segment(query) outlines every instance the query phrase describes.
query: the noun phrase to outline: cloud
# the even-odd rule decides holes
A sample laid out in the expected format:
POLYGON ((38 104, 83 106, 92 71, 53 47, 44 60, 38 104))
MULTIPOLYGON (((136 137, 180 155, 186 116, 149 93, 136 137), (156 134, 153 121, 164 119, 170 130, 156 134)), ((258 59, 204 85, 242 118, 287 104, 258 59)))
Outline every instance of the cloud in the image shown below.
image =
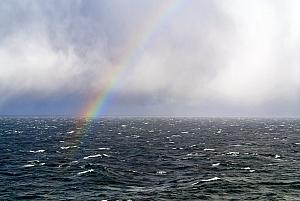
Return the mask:
POLYGON ((190 4, 180 10, 176 17, 171 21, 154 46, 144 54, 138 63, 132 79, 132 87, 136 86, 140 92, 147 90, 154 93, 160 90, 173 99, 180 99, 197 104, 215 99, 233 104, 238 104, 249 106, 267 104, 273 101, 297 102, 299 98, 300 80, 299 56, 295 54, 299 46, 299 39, 290 35, 298 33, 299 24, 296 20, 296 11, 290 12, 291 8, 298 7, 297 2, 287 2, 287 8, 283 11, 279 9, 281 6, 272 1, 249 1, 243 2, 233 1, 225 2, 221 5, 217 4, 210 5, 209 15, 201 14, 196 14, 198 8, 203 7, 204 13, 207 8, 203 5, 190 4))
POLYGON ((2 36, 0 42, 0 91, 2 99, 8 98, 22 94, 29 94, 39 96, 52 95, 70 93, 80 93, 89 88, 92 88, 94 83, 90 80, 97 80, 99 74, 105 72, 110 65, 108 57, 104 51, 106 42, 105 37, 101 36, 101 31, 94 32, 83 28, 93 26, 93 24, 88 24, 89 19, 77 10, 82 6, 79 1, 73 1, 65 5, 58 5, 54 6, 35 1, 8 1, 1 4, 2 15, 4 16, 2 22, 4 25, 1 30, 2 36), (100 40, 95 36, 89 36, 93 34, 100 35, 100 40), (10 30, 5 32, 5 29, 10 30))
POLYGON ((300 74, 298 64, 300 57, 294 54, 299 47, 299 39, 295 37, 291 37, 291 33, 299 30, 299 23, 294 21, 296 13, 292 11, 292 7, 299 7, 299 4, 294 1, 288 1, 284 3, 288 7, 284 10, 280 9, 282 2, 278 3, 271 1, 250 1, 244 4, 235 0, 234 3, 225 5, 225 9, 236 25, 236 39, 232 45, 237 51, 227 60, 226 67, 220 70, 218 75, 214 81, 213 86, 220 95, 230 100, 235 100, 250 103, 264 103, 275 99, 292 100, 299 98, 299 92, 300 86, 299 82, 300 74))
MULTIPOLYGON (((182 2, 179 8, 166 20, 157 27, 154 35, 148 42, 142 52, 138 52, 139 57, 133 61, 134 65, 121 77, 115 96, 115 103, 126 104, 133 108, 135 104, 143 105, 156 104, 158 108, 168 108, 166 114, 175 110, 182 111, 189 108, 196 113, 215 106, 226 113, 230 110, 244 111, 247 107, 255 107, 259 110, 266 105, 294 105, 300 100, 300 57, 298 53, 300 49, 300 27, 298 11, 300 4, 292 0, 286 1, 252 0, 240 2, 236 0, 228 1, 195 1, 191 0, 182 2)), ((13 0, 0 3, 0 77, 0 91, 2 102, 21 95, 27 95, 40 97, 49 96, 57 96, 68 94, 87 95, 110 78, 109 73, 118 63, 127 50, 128 43, 160 5, 160 1, 69 1, 57 1, 53 3, 30 0, 21 1, 13 0)))

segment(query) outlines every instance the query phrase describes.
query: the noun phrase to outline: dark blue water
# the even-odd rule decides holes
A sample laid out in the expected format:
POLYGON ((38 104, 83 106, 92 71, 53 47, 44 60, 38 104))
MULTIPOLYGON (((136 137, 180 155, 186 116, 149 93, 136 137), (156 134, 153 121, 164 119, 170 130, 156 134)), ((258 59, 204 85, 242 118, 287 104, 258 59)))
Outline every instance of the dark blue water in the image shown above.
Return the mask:
POLYGON ((294 119, 207 119, 185 118, 144 118, 100 119, 89 122, 90 126, 84 133, 80 133, 80 120, 63 118, 0 118, 0 200, 27 200, 31 199, 40 200, 300 200, 300 120, 294 119))

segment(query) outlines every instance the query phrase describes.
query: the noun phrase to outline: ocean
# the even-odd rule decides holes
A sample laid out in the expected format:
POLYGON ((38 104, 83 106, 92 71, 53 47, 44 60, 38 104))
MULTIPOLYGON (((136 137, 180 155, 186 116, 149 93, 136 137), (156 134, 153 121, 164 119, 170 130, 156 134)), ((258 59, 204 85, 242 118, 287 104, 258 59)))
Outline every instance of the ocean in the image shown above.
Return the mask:
POLYGON ((88 121, 82 130, 82 119, 57 117, 53 118, 29 117, 2 117, 0 123, 0 200, 157 200, 300 200, 300 119, 214 118, 101 118, 88 121))

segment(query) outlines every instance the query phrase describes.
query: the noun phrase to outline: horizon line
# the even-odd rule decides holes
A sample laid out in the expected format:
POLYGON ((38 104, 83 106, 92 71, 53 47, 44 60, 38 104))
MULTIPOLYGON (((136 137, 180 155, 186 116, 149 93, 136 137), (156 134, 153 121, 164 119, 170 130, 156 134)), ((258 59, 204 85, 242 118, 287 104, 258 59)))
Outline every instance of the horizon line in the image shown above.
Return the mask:
POLYGON ((202 116, 190 115, 104 115, 97 117, 91 118, 87 116, 69 115, 48 115, 35 114, 37 115, 31 114, 27 114, 29 115, 23 114, 14 114, 8 115, 4 114, 0 114, 0 118, 7 117, 18 117, 20 118, 25 117, 23 118, 30 117, 45 117, 49 118, 53 117, 65 117, 75 119, 91 119, 91 120, 107 118, 159 118, 196 118, 203 119, 208 118, 217 119, 221 118, 228 119, 300 119, 300 116, 286 116, 282 115, 282 116, 278 115, 274 115, 274 116, 270 115, 262 116, 257 115, 257 116, 253 115, 249 116, 241 115, 206 115, 202 116))

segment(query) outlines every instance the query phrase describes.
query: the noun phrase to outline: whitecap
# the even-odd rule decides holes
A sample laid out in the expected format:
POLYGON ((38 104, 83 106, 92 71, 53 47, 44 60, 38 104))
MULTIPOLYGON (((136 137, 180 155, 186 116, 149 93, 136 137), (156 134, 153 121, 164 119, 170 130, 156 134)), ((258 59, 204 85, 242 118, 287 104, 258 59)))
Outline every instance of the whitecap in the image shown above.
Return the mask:
POLYGON ((28 152, 33 153, 41 153, 46 151, 44 150, 39 150, 35 151, 31 150, 28 152))
POLYGON ((215 151, 215 149, 208 148, 206 148, 202 150, 206 151, 215 151))
POLYGON ((30 163, 39 163, 41 161, 37 160, 31 160, 26 162, 30 163))
POLYGON ((36 165, 33 164, 26 164, 28 165, 23 165, 23 167, 32 167, 36 165))
POLYGON ((99 154, 95 154, 97 155, 91 155, 83 158, 86 159, 84 160, 91 158, 101 157, 103 155, 99 154))
POLYGON ((220 180, 220 178, 218 177, 213 177, 213 178, 200 180, 203 182, 206 182, 220 180))
POLYGON ((166 171, 164 171, 160 170, 155 173, 161 175, 167 174, 166 173, 166 171))
POLYGON ((67 132, 67 134, 71 134, 75 132, 76 131, 71 131, 67 132))
POLYGON ((180 133, 184 134, 188 134, 190 132, 186 131, 183 131, 180 133))
POLYGON ((220 163, 216 163, 212 164, 212 167, 216 167, 220 165, 220 163))
POLYGON ((95 171, 93 170, 95 169, 91 169, 77 173, 77 175, 80 175, 85 174, 91 172, 95 171))
POLYGON ((110 148, 100 147, 102 148, 98 148, 98 150, 110 150, 110 148))
POLYGON ((78 146, 75 145, 73 146, 65 146, 59 147, 64 150, 71 148, 76 148, 78 146))
POLYGON ((225 154, 235 156, 239 155, 239 152, 229 152, 225 154))
POLYGON ((111 157, 109 155, 105 154, 102 155, 105 157, 111 157))

